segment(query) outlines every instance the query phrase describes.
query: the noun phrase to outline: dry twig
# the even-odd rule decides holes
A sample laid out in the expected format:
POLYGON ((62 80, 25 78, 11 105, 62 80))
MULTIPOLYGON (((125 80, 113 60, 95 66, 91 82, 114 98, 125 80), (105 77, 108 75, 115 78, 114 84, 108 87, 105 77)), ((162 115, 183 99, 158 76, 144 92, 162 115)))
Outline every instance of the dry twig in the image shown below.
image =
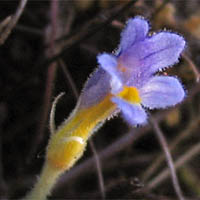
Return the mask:
MULTIPOLYGON (((82 42, 95 34, 100 30, 104 28, 108 25, 116 18, 122 13, 128 9, 132 6, 138 1, 136 0, 132 0, 124 6, 122 7, 120 6, 106 21, 92 29, 88 29, 88 25, 87 24, 87 28, 85 31, 85 28, 80 28, 80 30, 84 30, 81 34, 79 33, 76 35, 74 35, 67 41, 65 43, 66 46, 63 48, 61 52, 60 52, 56 55, 49 59, 45 61, 45 65, 47 62, 48 64, 53 62, 63 56, 68 50, 76 45, 81 43, 82 42)), ((92 23, 94 20, 95 19, 92 19, 92 23)), ((88 22, 89 24, 91 23, 89 22, 88 22)))
POLYGON ((9 20, 7 22, 6 28, 4 28, 3 32, 0 33, 0 45, 4 44, 4 43, 10 34, 11 32, 14 28, 23 12, 25 7, 27 3, 27 0, 21 0, 17 9, 14 15, 10 17, 12 18, 11 19, 7 18, 5 19, 9 20))
MULTIPOLYGON (((44 135, 44 131, 46 126, 46 122, 48 118, 49 111, 51 103, 51 100, 54 83, 56 71, 57 66, 55 62, 53 63, 51 63, 48 69, 47 74, 46 86, 45 90, 44 99, 43 109, 41 117, 37 134, 32 143, 32 148, 29 155, 29 159, 28 162, 30 162, 37 149, 36 147, 40 144, 42 140, 44 135)), ((55 38, 57 26, 58 5, 58 1, 56 0, 52 0, 51 3, 51 12, 50 10, 51 16, 51 30, 49 38, 50 47, 49 50, 49 56, 53 56, 54 55, 55 47, 54 42, 55 44, 55 38)))
POLYGON ((183 53, 182 57, 183 55, 183 57, 188 63, 192 70, 196 78, 196 82, 199 82, 200 80, 200 73, 198 69, 194 63, 186 53, 183 53))
POLYGON ((154 130, 155 130, 156 135, 165 154, 165 155, 169 169, 170 169, 170 173, 172 180, 174 188, 179 199, 180 200, 184 200, 184 199, 179 183, 177 178, 176 173, 173 162, 172 157, 169 150, 166 140, 158 124, 152 116, 150 119, 150 120, 154 130))
MULTIPOLYGON (((179 143, 185 139, 190 135, 191 131, 195 130, 198 127, 199 123, 199 118, 195 119, 190 121, 192 122, 188 125, 187 129, 183 130, 172 142, 169 146, 169 148, 171 152, 176 148, 179 143)), ((145 181, 149 179, 156 171, 164 160, 165 158, 162 154, 158 156, 147 169, 144 173, 142 177, 142 180, 145 181)))
MULTIPOLYGON (((180 157, 179 158, 175 163, 175 168, 177 169, 183 165, 187 163, 191 160, 198 154, 199 154, 200 150, 200 143, 196 143, 198 144, 193 145, 190 150, 189 150, 180 157)), ((160 184, 167 178, 168 178, 170 174, 169 169, 165 169, 152 180, 148 183, 148 187, 149 189, 153 189, 157 187, 160 184)))

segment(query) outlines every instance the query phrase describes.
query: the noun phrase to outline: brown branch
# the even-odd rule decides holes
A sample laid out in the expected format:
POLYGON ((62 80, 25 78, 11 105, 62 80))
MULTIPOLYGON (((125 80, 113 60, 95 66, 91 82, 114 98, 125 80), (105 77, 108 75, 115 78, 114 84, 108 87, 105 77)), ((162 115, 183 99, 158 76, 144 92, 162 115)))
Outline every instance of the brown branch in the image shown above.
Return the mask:
POLYGON ((105 188, 104 184, 104 180, 102 171, 101 162, 98 154, 96 150, 96 147, 95 147, 92 139, 90 139, 89 142, 90 147, 93 153, 95 160, 95 161, 97 172, 99 183, 99 187, 101 192, 101 196, 103 200, 106 198, 105 188))
MULTIPOLYGON (((198 118, 196 119, 192 119, 191 122, 187 128, 188 129, 183 130, 177 137, 175 137, 171 144, 169 146, 171 152, 176 148, 178 144, 189 136, 190 136, 191 132, 197 128, 199 124, 200 119, 198 118)), ((160 154, 152 163, 147 169, 142 176, 142 180, 145 181, 147 181, 157 170, 163 161, 164 161, 165 157, 164 158, 163 154, 160 154)))
POLYGON ((10 34, 11 32, 14 28, 23 12, 25 7, 27 3, 27 0, 21 0, 17 9, 14 15, 12 16, 11 17, 11 18, 8 23, 6 27, 0 35, 0 45, 4 44, 4 43, 10 34))
MULTIPOLYGON (((178 159, 175 163, 175 168, 177 169, 181 167, 185 164, 189 162, 189 161, 194 158, 193 157, 200 153, 200 143, 196 143, 198 144, 193 145, 191 149, 189 150, 178 159)), ((157 187, 160 184, 167 178, 168 178, 170 174, 169 169, 165 169, 152 180, 148 183, 148 187, 149 189, 153 189, 157 187)))
POLYGON ((65 75, 66 79, 67 80, 71 90, 72 90, 73 94, 74 97, 77 102, 79 95, 79 94, 78 90, 68 70, 65 64, 62 59, 59 59, 58 62, 60 66, 63 71, 64 75, 65 75))
POLYGON ((12 16, 9 16, 5 18, 0 24, 0 33, 3 32, 3 31, 5 28, 10 22, 12 18, 10 17, 12 16))
POLYGON ((26 26, 19 24, 17 24, 15 28, 15 29, 19 31, 24 32, 31 34, 35 36, 42 37, 44 36, 44 32, 38 28, 34 28, 32 27, 26 26))
MULTIPOLYGON (((106 17, 102 18, 103 15, 104 17, 105 11, 101 12, 95 19, 95 20, 93 18, 92 21, 100 21, 96 19, 99 19, 100 17, 102 23, 97 25, 93 24, 94 26, 88 27, 86 31, 84 27, 84 26, 79 27, 79 29, 74 32, 75 31, 70 31, 74 33, 69 37, 67 41, 65 41, 67 44, 60 53, 58 53, 50 58, 44 58, 41 62, 41 63, 35 66, 30 72, 30 73, 25 76, 24 79, 28 80, 35 74, 37 74, 39 69, 43 68, 43 69, 48 67, 50 63, 51 63, 62 57, 62 56, 72 48, 75 47, 81 43, 85 41, 97 33, 102 29, 109 25, 112 21, 113 20, 122 14, 134 5, 138 0, 131 0, 130 3, 129 3, 124 6, 117 6, 112 13, 111 13, 107 15, 111 17, 106 17), (80 31, 85 33, 79 37, 76 36, 76 33, 79 34, 80 30, 82 30, 80 31)), ((19 83, 20 87, 24 87, 25 83, 23 82, 21 82, 19 83)), ((57 44, 56 47, 57 49, 57 44)))
POLYGON ((183 53, 182 55, 185 60, 187 61, 193 72, 196 78, 196 82, 199 82, 200 80, 200 73, 197 67, 194 63, 186 53, 183 53))
MULTIPOLYGON (((44 132, 46 125, 46 121, 47 121, 51 103, 51 100, 54 83, 57 66, 58 65, 54 62, 49 65, 47 72, 46 88, 45 89, 43 108, 42 114, 40 119, 38 131, 32 143, 30 152, 28 160, 28 162, 30 162, 35 153, 37 149, 36 147, 40 144, 44 136, 44 132)), ((51 3, 51 8, 50 12, 51 20, 51 30, 49 38, 47 35, 47 37, 49 40, 50 46, 49 51, 49 56, 53 56, 54 55, 55 47, 54 42, 55 44, 55 38, 57 26, 58 3, 58 1, 56 0, 52 0, 51 3)))
MULTIPOLYGON (((62 49, 63 50, 51 58, 45 61, 44 64, 48 64, 53 62, 61 57, 71 48, 87 39, 92 36, 98 32, 102 29, 109 25, 110 23, 122 13, 128 9, 132 6, 138 1, 136 0, 132 0, 124 6, 122 7, 120 6, 106 21, 92 29, 88 29, 88 27, 87 26, 87 30, 83 31, 83 30, 81 27, 80 29, 82 33, 78 33, 77 35, 74 35, 66 42, 65 43, 66 46, 62 49)), ((94 21, 93 19, 92 21, 94 21)))
POLYGON ((168 166, 170 170, 170 174, 172 179, 173 185, 178 198, 180 199, 178 200, 184 200, 184 198, 179 184, 178 179, 176 175, 175 167, 174 166, 172 157, 168 147, 168 145, 163 133, 162 132, 158 124, 154 118, 152 117, 150 117, 150 121, 152 125, 158 139, 165 155, 168 166))

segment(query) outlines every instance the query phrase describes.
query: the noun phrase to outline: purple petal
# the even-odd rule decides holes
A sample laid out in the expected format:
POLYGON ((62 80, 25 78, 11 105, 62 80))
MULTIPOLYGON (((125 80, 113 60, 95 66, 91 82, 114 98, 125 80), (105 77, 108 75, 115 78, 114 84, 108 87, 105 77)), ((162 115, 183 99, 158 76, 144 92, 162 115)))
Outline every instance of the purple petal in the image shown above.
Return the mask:
POLYGON ((182 101, 185 95, 184 89, 183 88, 180 82, 176 78, 167 76, 156 76, 152 78, 140 89, 140 95, 142 100, 142 104, 146 107, 151 108, 149 109, 160 108, 165 108, 169 106, 173 106, 178 103, 182 101))
POLYGON ((80 107, 81 108, 85 108, 96 104, 102 100, 110 91, 110 78, 109 74, 105 72, 102 68, 98 68, 92 75, 88 80, 85 85, 83 89, 82 93, 79 99, 80 107))
POLYGON ((132 69, 132 76, 131 74, 132 79, 129 80, 130 84, 136 84, 136 86, 140 86, 145 82, 157 71, 170 66, 177 62, 181 52, 183 51, 185 44, 184 38, 179 35, 167 32, 161 32, 149 38, 146 38, 144 41, 138 42, 128 50, 124 53, 119 56, 119 62, 124 66, 132 69))
POLYGON ((141 64, 141 68, 143 68, 148 74, 152 74, 160 70, 176 63, 177 62, 179 57, 185 46, 185 42, 184 38, 176 34, 167 32, 161 32, 145 40, 138 48, 138 52, 140 53, 139 58, 141 64))
POLYGON ((136 42, 144 40, 149 30, 149 26, 147 21, 140 17, 134 17, 136 18, 129 19, 127 23, 127 25, 123 32, 121 34, 120 48, 122 52, 122 53, 135 44, 136 42))
POLYGON ((147 120, 147 115, 145 111, 141 106, 140 104, 131 104, 120 98, 114 97, 113 96, 112 100, 115 104, 116 103, 121 110, 124 118, 129 124, 134 126, 138 124, 145 124, 147 120))
POLYGON ((115 56, 107 54, 108 53, 104 53, 97 56, 98 62, 102 68, 110 74, 111 78, 111 84, 112 92, 115 93, 116 93, 121 89, 122 85, 121 75, 119 71, 117 69, 117 58, 115 56))

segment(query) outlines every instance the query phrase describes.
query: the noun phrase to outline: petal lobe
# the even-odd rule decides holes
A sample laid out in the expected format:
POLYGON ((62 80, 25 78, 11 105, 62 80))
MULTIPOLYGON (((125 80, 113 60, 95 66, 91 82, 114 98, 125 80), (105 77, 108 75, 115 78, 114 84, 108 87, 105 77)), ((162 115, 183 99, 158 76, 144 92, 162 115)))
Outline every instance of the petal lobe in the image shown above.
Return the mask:
POLYGON ((122 114, 124 118, 130 125, 135 126, 140 124, 141 125, 146 123, 147 121, 147 115, 145 111, 141 106, 140 104, 131 104, 127 102, 120 98, 114 97, 113 96, 112 101, 117 104, 117 106, 121 109, 122 113, 122 114))
POLYGON ((146 107, 150 109, 159 108, 165 108, 169 106, 173 106, 178 103, 179 103, 183 100, 185 96, 185 92, 179 80, 173 77, 165 76, 156 76, 150 79, 150 81, 146 83, 142 89, 141 87, 140 93, 142 100, 142 104, 146 107))
POLYGON ((126 51, 126 50, 132 46, 137 42, 143 40, 144 40, 147 35, 149 30, 149 26, 148 22, 141 17, 138 16, 138 17, 133 18, 128 20, 127 25, 123 32, 122 31, 121 36, 120 47, 122 52, 126 51))

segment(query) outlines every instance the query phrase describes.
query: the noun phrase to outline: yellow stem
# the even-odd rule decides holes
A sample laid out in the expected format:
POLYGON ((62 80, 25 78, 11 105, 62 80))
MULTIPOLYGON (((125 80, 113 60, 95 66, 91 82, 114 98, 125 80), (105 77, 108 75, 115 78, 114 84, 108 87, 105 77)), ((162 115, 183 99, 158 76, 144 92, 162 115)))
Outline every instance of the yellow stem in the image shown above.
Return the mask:
POLYGON ((37 182, 34 187, 31 191, 24 199, 25 200, 44 200, 48 197, 46 196, 49 195, 52 188, 56 182, 58 177, 59 177, 62 172, 63 171, 61 171, 57 169, 53 168, 46 162, 44 165, 42 172, 37 182))
POLYGON ((100 123, 109 117, 114 113, 116 109, 116 105, 110 101, 111 95, 112 94, 108 94, 100 103, 91 107, 80 110, 78 109, 69 120, 59 127, 57 131, 51 135, 47 148, 46 159, 42 172, 36 184, 30 193, 26 196, 25 200, 45 200, 47 196, 56 182, 58 177, 67 170, 74 165, 77 160, 81 157, 86 147, 87 141, 91 134, 100 123))
MULTIPOLYGON (((50 192, 57 179, 64 171, 69 170, 82 155, 86 147, 87 141, 90 136, 96 129, 97 126, 103 122, 108 118, 113 115, 116 110, 116 105, 111 100, 113 94, 109 94, 97 104, 93 106, 87 108, 81 109, 77 108, 77 109, 70 118, 70 119, 61 125, 55 133, 52 133, 47 148, 47 152, 45 164, 42 171, 41 175, 38 180, 38 181, 33 189, 30 193, 25 199, 28 200, 45 200, 47 196, 50 192)), ((124 87, 123 91, 119 93, 119 97, 123 98, 131 103, 140 103, 140 97, 137 89, 133 87, 124 87)))

